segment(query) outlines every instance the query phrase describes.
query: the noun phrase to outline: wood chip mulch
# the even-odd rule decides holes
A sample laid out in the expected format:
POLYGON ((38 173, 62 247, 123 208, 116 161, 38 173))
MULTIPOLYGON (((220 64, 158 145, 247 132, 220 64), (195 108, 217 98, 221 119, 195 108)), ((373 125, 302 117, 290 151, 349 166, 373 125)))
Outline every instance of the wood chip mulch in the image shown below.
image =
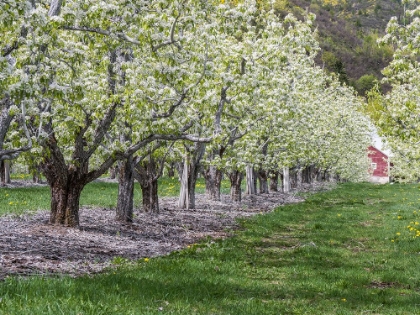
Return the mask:
MULTIPOLYGON (((115 221, 115 209, 107 209, 96 207, 81 207, 80 212, 80 228, 69 228, 48 224, 49 212, 45 211, 19 216, 0 216, 0 280, 12 275, 20 275, 24 276, 36 274, 50 275, 55 274, 68 274, 74 276, 97 273, 113 266, 112 261, 119 257, 132 260, 165 255, 206 238, 222 238, 230 236, 239 226, 236 219, 247 217, 263 212, 268 212, 280 205, 304 201, 295 194, 271 193, 262 195, 244 196, 242 204, 231 203, 229 196, 223 196, 220 202, 208 201, 204 195, 198 195, 196 200, 197 210, 182 210, 177 207, 177 198, 160 198, 160 214, 150 214, 136 211, 133 224, 122 224, 115 221)), ((322 190, 327 189, 324 185, 306 187, 306 190, 322 190)))

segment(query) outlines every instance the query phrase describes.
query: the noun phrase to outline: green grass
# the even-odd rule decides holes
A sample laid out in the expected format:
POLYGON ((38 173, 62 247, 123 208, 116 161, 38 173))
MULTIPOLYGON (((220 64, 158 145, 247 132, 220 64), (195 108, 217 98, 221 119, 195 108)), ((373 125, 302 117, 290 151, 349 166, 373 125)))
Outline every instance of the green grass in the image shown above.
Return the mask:
POLYGON ((259 314, 420 314, 420 270, 419 266, 420 238, 416 236, 420 213, 420 189, 418 185, 392 185, 378 186, 367 184, 343 184, 333 191, 313 195, 304 203, 281 207, 272 213, 261 215, 242 221, 243 229, 232 238, 215 242, 208 240, 167 256, 129 263, 116 259, 122 264, 118 269, 99 275, 74 279, 69 277, 53 278, 44 277, 18 278, 9 278, 0 283, 0 314, 259 314))
MULTIPOLYGON (((36 186, 34 187, 10 188, 0 188, 0 215, 11 213, 18 214, 39 210, 47 210, 50 206, 50 192, 48 187, 36 186)), ((116 206, 118 191, 118 183, 92 182, 85 187, 82 193, 80 203, 82 207, 86 205, 103 207, 112 208, 116 206)), ((172 178, 166 177, 159 179, 159 197, 179 196, 179 183, 177 178, 172 178)), ((134 203, 137 208, 141 203, 141 190, 139 184, 135 183, 134 203)), ((196 193, 205 193, 205 181, 201 178, 197 180, 196 193)), ((228 181, 222 181, 222 193, 229 193, 230 186, 228 181)), ((16 174, 16 178, 21 179, 22 176, 16 174)))

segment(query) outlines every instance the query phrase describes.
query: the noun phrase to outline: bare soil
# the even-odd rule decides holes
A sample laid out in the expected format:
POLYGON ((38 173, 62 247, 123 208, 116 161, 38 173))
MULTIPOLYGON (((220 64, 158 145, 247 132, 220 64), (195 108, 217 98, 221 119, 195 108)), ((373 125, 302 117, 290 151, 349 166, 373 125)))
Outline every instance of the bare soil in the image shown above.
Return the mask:
MULTIPOLYGON (((272 193, 260 195, 245 196, 241 204, 231 203, 229 196, 223 196, 220 202, 210 201, 203 195, 197 195, 197 210, 182 210, 177 207, 177 198, 160 198, 160 214, 152 214, 136 211, 133 224, 122 224, 115 221, 115 210, 96 207, 83 207, 80 211, 80 227, 74 228, 55 226, 48 223, 49 213, 45 211, 19 216, 0 216, 0 280, 9 275, 60 274, 78 275, 98 273, 109 267, 115 266, 114 262, 121 258, 132 260, 165 255, 206 238, 220 238, 229 237, 239 226, 236 219, 252 216, 259 213, 268 212, 281 205, 303 201, 303 198, 295 194, 272 193)), ((317 191, 327 189, 325 185, 305 186, 305 191, 317 191)))

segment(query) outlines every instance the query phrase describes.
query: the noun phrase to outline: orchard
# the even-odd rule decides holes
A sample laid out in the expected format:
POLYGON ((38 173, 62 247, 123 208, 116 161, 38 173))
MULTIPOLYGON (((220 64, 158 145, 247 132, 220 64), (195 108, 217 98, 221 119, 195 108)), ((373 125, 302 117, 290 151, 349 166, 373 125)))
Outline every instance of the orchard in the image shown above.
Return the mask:
MULTIPOLYGON (((77 0, 27 1, 8 0, 0 3, 1 36, 0 47, 0 160, 12 160, 18 157, 38 166, 50 186, 51 195, 50 224, 78 227, 80 194, 85 186, 109 171, 111 167, 118 165, 119 192, 115 219, 129 223, 133 216, 133 189, 135 179, 142 185, 144 211, 159 212, 157 180, 167 165, 177 166, 182 187, 179 202, 181 208, 195 208, 195 183, 200 172, 205 177, 208 197, 214 200, 220 199, 220 183, 223 175, 230 179, 232 200, 241 202, 241 178, 246 177, 247 194, 257 194, 256 179, 260 182, 259 193, 276 190, 279 177, 283 178, 284 190, 288 192, 289 170, 295 174, 300 185, 304 171, 312 181, 318 176, 353 181, 363 180, 367 174, 368 163, 366 149, 370 143, 369 121, 363 114, 363 99, 314 63, 319 49, 313 24, 315 17, 308 13, 302 21, 291 15, 281 19, 269 4, 259 1, 206 1, 202 0, 104 1, 77 0)), ((392 79, 417 78, 416 61, 406 65, 401 57, 410 52, 403 47, 396 52, 401 55, 388 70, 392 79)), ((414 90, 405 85, 397 87, 388 98, 393 103, 399 90, 414 90)), ((407 29, 404 40, 409 41, 410 29, 416 29, 416 19, 407 29)), ((404 97, 417 98, 417 94, 406 93, 404 97)))

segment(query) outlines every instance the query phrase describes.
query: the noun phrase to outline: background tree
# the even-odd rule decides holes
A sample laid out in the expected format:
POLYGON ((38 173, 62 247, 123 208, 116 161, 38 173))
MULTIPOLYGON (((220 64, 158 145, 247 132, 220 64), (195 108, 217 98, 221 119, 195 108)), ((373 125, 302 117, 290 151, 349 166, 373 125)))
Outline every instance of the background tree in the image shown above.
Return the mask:
MULTIPOLYGON (((179 124, 170 128, 170 133, 162 133, 160 127, 165 119, 171 116, 179 101, 186 98, 185 90, 163 89, 162 95, 172 100, 158 104, 146 99, 149 94, 160 90, 153 76, 141 76, 171 69, 160 68, 161 64, 146 62, 156 55, 158 49, 179 46, 180 42, 174 40, 175 20, 156 18, 161 13, 153 8, 167 7, 162 1, 140 2, 135 6, 118 1, 102 3, 98 6, 82 1, 67 1, 58 16, 51 16, 41 5, 36 11, 36 15, 43 23, 27 37, 31 45, 17 57, 20 74, 31 78, 21 86, 32 92, 27 98, 27 102, 33 102, 42 114, 33 119, 33 132, 40 132, 39 147, 32 151, 39 153, 42 170, 51 188, 51 223, 78 226, 79 196, 84 186, 104 173, 118 159, 128 158, 139 149, 158 139, 172 140, 180 138, 192 140, 193 136, 185 134, 186 128, 177 129, 179 124), (144 121, 133 128, 142 135, 132 137, 132 141, 109 141, 109 134, 115 124, 115 115, 121 115, 122 120, 129 123, 144 121), (142 98, 141 91, 131 94, 134 85, 147 88, 142 98), (136 62, 123 58, 129 53, 136 62), (29 51, 34 52, 36 60, 32 61, 33 55, 29 51), (42 126, 35 130, 36 125, 42 126)), ((205 53, 201 58, 191 59, 199 65, 199 72, 189 64, 184 66, 184 74, 178 73, 179 82, 188 77, 184 84, 193 81, 194 85, 203 74, 205 53)), ((173 52, 166 60, 182 57, 173 52)), ((161 73, 162 77, 168 78, 169 73, 161 73)), ((193 25, 187 17, 186 22, 189 26, 193 25)), ((170 1, 170 5, 183 4, 170 1)))
POLYGON ((392 152, 393 167, 391 172, 401 181, 407 181, 418 180, 420 167, 419 133, 420 127, 418 118, 420 113, 419 101, 420 93, 420 77, 419 72, 420 40, 418 35, 420 30, 419 8, 405 11, 409 18, 403 20, 412 22, 400 24, 396 18, 391 19, 387 28, 387 33, 382 39, 382 43, 394 45, 395 51, 393 60, 383 72, 385 76, 384 82, 391 85, 392 90, 383 96, 378 89, 371 90, 367 111, 378 129, 379 134, 383 136, 392 152))
POLYGON ((28 1, 8 1, 0 3, 0 19, 3 23, 0 27, 1 34, 0 47, 0 161, 14 159, 22 152, 28 151, 32 146, 32 140, 27 129, 26 120, 27 109, 21 102, 23 92, 19 87, 18 78, 16 75, 16 60, 14 56, 20 48, 25 45, 25 41, 28 30, 25 23, 30 22, 34 8, 32 3, 28 1))

